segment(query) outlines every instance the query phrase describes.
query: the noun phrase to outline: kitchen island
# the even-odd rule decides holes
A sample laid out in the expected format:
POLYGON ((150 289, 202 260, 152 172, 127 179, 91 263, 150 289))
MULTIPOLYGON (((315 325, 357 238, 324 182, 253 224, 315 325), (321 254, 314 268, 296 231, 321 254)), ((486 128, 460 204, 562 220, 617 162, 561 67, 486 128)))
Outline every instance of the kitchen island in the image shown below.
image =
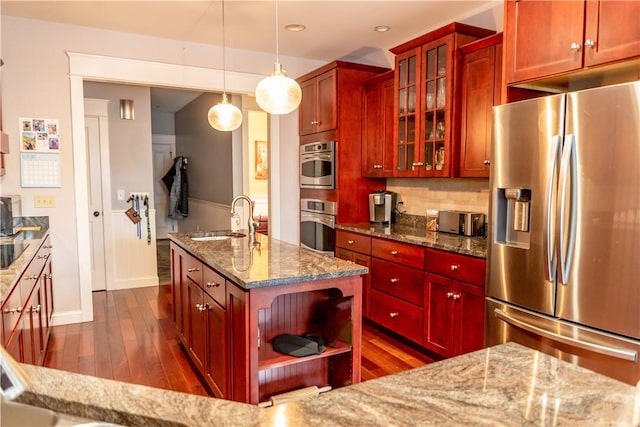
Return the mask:
POLYGON ((253 238, 245 234, 195 232, 171 234, 172 316, 177 328, 180 340, 192 362, 216 397, 254 404, 267 401, 275 395, 310 386, 335 388, 360 382, 362 298, 362 275, 367 273, 367 268, 258 234, 253 238), (296 357, 274 351, 273 339, 283 334, 300 335, 312 334, 322 339, 326 348, 306 357, 296 357))
POLYGON ((459 356, 411 370, 345 387, 299 401, 267 408, 220 399, 197 396, 107 380, 27 365, 25 369, 32 377, 32 386, 18 399, 24 402, 87 418, 134 426, 150 425, 159 426, 385 426, 460 425, 508 425, 637 426, 640 422, 640 390, 636 388, 517 344, 508 343, 459 356))

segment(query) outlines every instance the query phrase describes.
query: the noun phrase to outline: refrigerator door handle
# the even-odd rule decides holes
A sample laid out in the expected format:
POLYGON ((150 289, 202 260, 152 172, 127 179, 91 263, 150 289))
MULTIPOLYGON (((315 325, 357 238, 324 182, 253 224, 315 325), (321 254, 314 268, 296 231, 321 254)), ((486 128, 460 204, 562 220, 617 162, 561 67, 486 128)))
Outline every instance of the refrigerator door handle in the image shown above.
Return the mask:
POLYGON ((556 220, 559 230, 558 248, 557 249, 560 266, 559 271, 559 281, 562 285, 567 283, 575 245, 576 220, 577 170, 575 135, 569 133, 565 138, 560 169, 559 190, 559 208, 557 212, 558 215, 556 220), (570 190, 566 189, 569 180, 570 190))
POLYGON ((517 319, 498 308, 493 311, 496 317, 513 326, 524 330, 539 336, 564 344, 585 350, 617 358, 637 363, 638 357, 637 351, 616 348, 605 346, 598 344, 584 341, 570 337, 561 335, 533 325, 521 320, 517 319))
POLYGON ((556 178, 558 174, 558 166, 561 156, 562 137, 559 135, 552 136, 551 146, 552 148, 550 158, 551 170, 548 179, 548 184, 546 198, 546 207, 544 214, 545 231, 543 235, 544 254, 545 274, 546 280, 551 281, 556 281, 557 261, 555 248, 553 244, 555 240, 553 235, 554 225, 553 221, 555 220, 553 211, 554 205, 555 190, 557 182, 556 178))

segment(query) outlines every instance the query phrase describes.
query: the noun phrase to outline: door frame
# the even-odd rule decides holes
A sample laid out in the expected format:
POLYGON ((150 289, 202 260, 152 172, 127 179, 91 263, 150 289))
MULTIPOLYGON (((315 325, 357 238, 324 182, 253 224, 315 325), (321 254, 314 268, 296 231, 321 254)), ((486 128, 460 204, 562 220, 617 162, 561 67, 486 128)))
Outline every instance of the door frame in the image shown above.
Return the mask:
MULTIPOLYGON (((173 155, 174 160, 176 156, 176 139, 175 135, 156 134, 152 134, 152 156, 155 152, 153 146, 169 146, 173 155)), ((177 219, 169 218, 167 208, 163 212, 159 213, 157 208, 158 194, 153 194, 154 208, 156 212, 155 223, 155 229, 156 239, 164 239, 167 237, 159 237, 158 230, 158 218, 161 214, 164 221, 169 222, 176 226, 176 228, 172 230, 177 232, 177 219)), ((155 177, 154 175, 154 191, 155 189, 155 177)), ((155 168, 155 163, 151 166, 155 168)))
MULTIPOLYGON (((103 243, 105 270, 105 290, 109 290, 109 284, 113 283, 114 260, 112 239, 107 237, 112 236, 112 230, 111 215, 105 215, 105 212, 111 213, 112 209, 110 194, 111 194, 110 169, 110 154, 108 124, 108 106, 109 100, 100 99, 84 98, 84 116, 97 116, 99 121, 100 157, 102 191, 101 198, 102 205, 103 233, 103 243)), ((94 291, 92 285, 90 290, 94 291)))
MULTIPOLYGON (((86 142, 84 132, 84 80, 199 90, 217 92, 222 91, 224 77, 226 76, 226 88, 228 92, 243 94, 253 93, 258 83, 263 79, 264 75, 244 73, 214 69, 80 53, 66 52, 69 59, 69 76, 73 151, 75 206, 77 222, 76 226, 78 254, 78 268, 80 288, 80 322, 93 321, 93 310, 91 281, 89 229, 88 207, 88 189, 86 159, 86 142)), ((270 115, 270 158, 274 160, 272 171, 277 169, 277 158, 279 151, 279 116, 270 115)), ((270 202, 270 220, 274 219, 274 227, 280 218, 280 211, 270 202)), ((270 183, 270 195, 274 184, 280 184, 274 178, 270 183)), ((235 145, 243 145, 235 141, 231 141, 235 145)), ((238 132, 233 132, 234 139, 238 132)), ((275 226, 273 231, 280 231, 275 226)))

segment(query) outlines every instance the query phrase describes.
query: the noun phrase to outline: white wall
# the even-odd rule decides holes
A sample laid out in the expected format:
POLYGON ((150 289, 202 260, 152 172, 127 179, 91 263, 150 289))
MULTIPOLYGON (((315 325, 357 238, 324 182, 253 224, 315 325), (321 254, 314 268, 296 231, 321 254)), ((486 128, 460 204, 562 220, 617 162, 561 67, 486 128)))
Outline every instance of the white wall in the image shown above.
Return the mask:
MULTIPOLYGON (((5 64, 3 68, 3 115, 6 132, 9 136, 11 153, 6 156, 7 175, 1 178, 2 193, 22 194, 24 216, 49 215, 53 250, 52 256, 56 277, 55 296, 57 313, 78 312, 81 306, 81 286, 90 288, 90 283, 80 283, 80 271, 87 266, 79 266, 78 236, 76 230, 77 215, 74 209, 76 198, 83 199, 75 191, 71 110, 69 63, 67 52, 78 52, 123 58, 132 58, 171 64, 215 68, 221 66, 221 54, 218 48, 169 40, 18 18, 2 15, 2 53, 5 64), (19 171, 18 117, 58 118, 61 145, 62 188, 44 189, 21 189, 19 171), (47 194, 55 197, 56 208, 34 208, 33 197, 38 194, 47 194)), ((274 59, 273 55, 227 49, 227 68, 235 71, 265 74, 271 73, 274 59)), ((281 57, 281 61, 292 76, 300 75, 321 66, 324 62, 281 57)), ((297 147, 297 113, 281 118, 283 128, 280 132, 287 143, 297 147)), ((271 188, 273 197, 284 197, 277 202, 285 213, 297 210, 297 187, 295 192, 271 188)), ((277 172, 287 178, 283 181, 288 188, 291 181, 297 182, 297 168, 277 172)), ((185 72, 184 79, 176 82, 175 87, 188 87, 189 75, 185 72)), ((273 235, 292 242, 298 241, 287 233, 283 236, 273 235)), ((285 165, 295 165, 295 158, 281 163, 285 165)), ((291 221, 285 216, 281 221, 291 221)))

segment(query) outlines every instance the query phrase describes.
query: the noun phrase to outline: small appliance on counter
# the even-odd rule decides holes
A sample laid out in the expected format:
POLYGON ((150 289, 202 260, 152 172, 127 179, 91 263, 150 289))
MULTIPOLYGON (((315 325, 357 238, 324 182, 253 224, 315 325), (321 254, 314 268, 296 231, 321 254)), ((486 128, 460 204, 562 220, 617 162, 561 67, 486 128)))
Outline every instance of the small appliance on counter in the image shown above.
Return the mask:
POLYGON ((13 217, 21 217, 21 196, 12 195, 14 196, 0 196, 0 236, 4 237, 13 235, 14 233, 13 217))
POLYGON ((484 235, 485 215, 482 213, 477 213, 457 211, 439 211, 439 231, 467 236, 480 236, 484 235))
POLYGON ((373 223, 386 223, 391 224, 395 222, 396 208, 398 200, 398 194, 396 193, 384 190, 380 190, 376 192, 369 194, 369 200, 370 222, 373 223))

